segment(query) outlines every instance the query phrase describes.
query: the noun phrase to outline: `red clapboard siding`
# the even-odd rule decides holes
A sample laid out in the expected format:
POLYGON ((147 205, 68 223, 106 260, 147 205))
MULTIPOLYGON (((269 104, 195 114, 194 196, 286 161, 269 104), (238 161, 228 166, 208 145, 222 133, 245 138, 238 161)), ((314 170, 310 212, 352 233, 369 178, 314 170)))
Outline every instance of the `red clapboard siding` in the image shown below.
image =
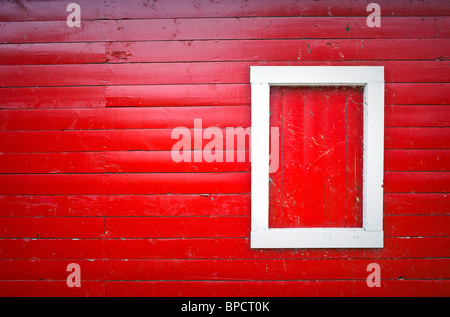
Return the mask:
MULTIPOLYGON (((223 105, 250 105, 250 87, 246 84, 198 84, 196 85, 134 85, 114 86, 60 87, 18 88, 0 88, 0 108, 8 109, 21 108, 76 108, 113 106, 118 107, 163 106, 200 106, 223 105)), ((387 83, 386 87, 385 104, 412 105, 448 105, 448 95, 450 91, 450 86, 446 83, 387 83)))
POLYGON ((109 42, 106 48, 107 61, 120 62, 129 61, 134 62, 145 61, 150 62, 185 61, 212 61, 219 60, 223 61, 254 60, 280 60, 291 61, 308 60, 326 60, 330 58, 338 60, 359 59, 365 60, 370 59, 378 60, 401 59, 429 59, 434 60, 448 55, 448 40, 434 39, 413 40, 408 39, 400 40, 337 40, 310 41, 302 40, 241 40, 219 41, 177 41, 155 42, 109 42), (427 47, 420 50, 413 50, 418 44, 427 47), (386 48, 386 54, 382 53, 386 48), (227 46, 227 50, 222 49, 227 46))
POLYGON ((250 180, 249 173, 152 173, 148 174, 142 173, 134 174, 13 174, 0 174, 0 183, 5 184, 0 190, 0 194, 9 195, 28 194, 32 195, 65 194, 178 194, 250 193, 250 180))
MULTIPOLYGON (((172 238, 179 237, 183 238, 208 237, 249 237, 250 233, 250 219, 247 217, 234 217, 228 216, 226 217, 129 217, 106 218, 105 228, 107 236, 113 238, 172 238)), ((384 218, 384 228, 386 237, 417 236, 447 236, 446 230, 450 224, 450 216, 389 216, 384 218)))
POLYGON ((190 152, 191 162, 174 162, 171 156, 173 154, 169 151, 143 152, 138 151, 128 152, 109 152, 105 153, 105 172, 122 172, 127 173, 144 172, 250 172, 250 150, 226 151, 215 150, 215 154, 224 159, 223 162, 194 162, 194 155, 192 151, 190 152), (235 160, 228 162, 228 158, 231 152, 235 160))
POLYGON ((106 61, 105 52, 105 44, 101 43, 56 43, 51 45, 38 43, 40 44, 0 44, 0 65, 8 65, 49 64, 73 64, 96 63, 102 63, 106 61))
POLYGON ((445 193, 450 192, 450 173, 444 172, 387 172, 384 176, 384 186, 383 186, 385 193, 392 193, 399 192, 397 193, 407 192, 412 193, 416 192, 435 193, 445 193))
POLYGON ((446 150, 385 150, 384 161, 385 171, 450 171, 450 151, 446 150))
POLYGON ((75 287, 69 288, 65 279, 61 281, 0 281, 0 296, 5 297, 105 297, 105 281, 81 281, 81 287, 75 287))
MULTIPOLYGON (((179 106, 212 105, 246 105, 250 104, 250 86, 246 84, 229 84, 225 85, 221 84, 205 85, 179 85, 173 86, 169 85, 131 86, 108 86, 106 92, 108 106, 179 106)), ((421 105, 428 104, 432 105, 449 104, 448 96, 450 92, 450 84, 446 83, 387 83, 386 88, 385 103, 405 105, 410 104, 421 105)))
MULTIPOLYGON (((263 65, 284 65, 280 62, 268 62, 255 64, 250 62, 195 62, 191 63, 138 63, 71 65, 16 65, 2 66, 2 77, 0 77, 0 85, 4 87, 47 86, 71 86, 83 81, 88 85, 150 85, 167 84, 242 83, 247 84, 249 80, 249 72, 250 66, 263 65), (172 73, 168 79, 167 72, 172 73)), ((443 82, 450 80, 449 61, 421 61, 417 62, 405 61, 358 62, 352 61, 330 62, 294 61, 289 65, 310 66, 322 66, 326 65, 345 66, 386 66, 386 82, 443 82)))
MULTIPOLYGON (((103 129, 156 129, 173 128, 179 126, 194 128, 194 119, 201 119, 203 126, 207 127, 211 126, 226 127, 250 126, 250 106, 222 106, 220 107, 170 107, 133 109, 127 108, 76 109, 40 110, 0 110, 0 128, 5 131, 20 130, 64 130, 103 129)), ((450 107, 427 105, 421 106, 387 106, 385 113, 385 127, 450 127, 450 107)))
POLYGON ((221 281, 192 282, 184 281, 179 282, 163 281, 107 281, 107 296, 134 297, 146 296, 163 297, 173 297, 177 296, 184 297, 211 296, 210 288, 214 288, 214 295, 220 297, 244 297, 248 296, 259 297, 276 297, 280 296, 305 297, 315 297, 319 295, 328 297, 346 296, 350 297, 361 296, 386 296, 390 297, 402 295, 410 297, 417 296, 446 296, 450 294, 449 288, 450 282, 446 280, 434 281, 421 280, 403 281, 393 280, 381 281, 384 287, 376 288, 368 288, 365 280, 341 280, 337 281, 321 280, 319 281, 221 281))
POLYGON ((10 174, 19 173, 100 173, 105 172, 105 154, 100 152, 63 152, 59 153, 4 153, 0 155, 0 173, 10 174))
MULTIPOLYGON (((178 216, 225 215, 248 216, 250 212, 250 202, 249 195, 242 194, 230 195, 219 195, 112 195, 93 195, 75 196, 71 195, 41 196, 37 195, 29 196, 24 195, 18 196, 0 196, 0 216, 34 216, 39 217, 52 216, 178 216)), ((449 214, 450 206, 450 194, 434 194, 424 193, 416 194, 390 193, 384 195, 384 215, 401 214, 449 214)))
POLYGON ((250 216, 250 194, 228 194, 212 195, 208 194, 186 195, 152 195, 38 195, 0 196, 0 216, 33 216, 37 217, 58 216, 117 216, 250 216))
POLYGON ((437 37, 447 37, 447 39, 450 35, 450 19, 447 15, 447 17, 438 17, 436 21, 437 29, 437 31, 436 32, 440 35, 437 37))
POLYGON ((450 194, 425 194, 423 193, 419 194, 413 193, 403 194, 389 193, 384 195, 384 213, 387 214, 450 214, 450 194))
MULTIPOLYGON (((27 194, 31 195, 64 194, 173 194, 232 193, 250 193, 250 178, 249 173, 243 172, 239 173, 171 173, 107 174, 1 174, 0 179, 3 184, 0 194, 9 195, 27 194)), ((427 193, 446 193, 450 191, 449 173, 443 172, 385 172, 384 189, 386 193, 422 192, 427 193)))
POLYGON ((431 127, 433 128, 423 127, 418 128, 414 127, 385 127, 385 148, 410 149, 448 149, 450 145, 450 128, 446 127, 431 127))
POLYGON ((302 259, 333 259, 364 258, 377 260, 381 258, 448 258, 450 254, 450 237, 385 237, 384 242, 384 247, 380 249, 298 249, 261 250, 250 249, 250 242, 248 238, 217 238, 149 239, 145 238, 137 239, 0 239, 0 259, 29 259, 33 258, 44 259, 275 259, 279 258, 302 259))
POLYGON ((87 86, 85 87, 50 87, 14 88, 0 88, 0 108, 5 109, 12 109, 16 108, 23 109, 52 108, 79 108, 104 107, 106 103, 105 88, 104 86, 87 86))
MULTIPOLYGON (((39 131, 16 131, 12 132, 0 131, 0 152, 63 152, 88 151, 170 151, 182 137, 171 139, 172 129, 133 129, 129 130, 95 130, 39 131)), ((390 149, 447 149, 450 143, 450 128, 425 128, 385 127, 385 148, 390 149)), ((194 140, 201 137, 200 130, 190 129, 191 141, 191 149, 199 149, 194 140)), ((222 143, 225 148, 226 130, 222 128, 221 132, 224 139, 222 143)), ((202 148, 212 140, 203 138, 202 148)), ((245 136, 245 148, 249 147, 248 136, 245 136)), ((238 141, 236 150, 243 150, 238 141)))
MULTIPOLYGON (((105 6, 102 1, 101 3, 84 0, 77 1, 84 10, 85 14, 82 18, 87 20, 96 19, 126 19, 157 18, 179 18, 188 17, 192 18, 211 17, 277 16, 368 16, 366 10, 369 0, 357 2, 349 0, 342 1, 332 0, 325 4, 312 0, 308 0, 296 3, 285 0, 270 0, 263 3, 256 0, 243 1, 235 0, 223 2, 212 2, 207 0, 174 2, 137 3, 131 7, 127 0, 116 1, 113 6, 105 6)), ((68 14, 66 10, 67 3, 63 1, 41 1, 28 3, 21 5, 9 2, 2 3, 0 21, 26 21, 30 20, 39 21, 66 20, 68 14)), ((383 15, 388 16, 398 15, 425 16, 429 15, 446 16, 450 14, 450 9, 446 0, 436 0, 432 2, 402 0, 396 1, 380 0, 376 2, 383 8, 383 15)))
POLYGON ((136 109, 130 108, 72 109, 0 110, 0 128, 5 131, 20 130, 64 130, 105 129, 163 129, 179 127, 194 128, 194 119, 201 119, 203 127, 250 127, 250 106, 224 106, 222 107, 173 107, 143 108, 136 109))
POLYGON ((250 105, 250 90, 248 85, 236 84, 229 84, 225 85, 215 84, 204 84, 202 85, 159 85, 141 86, 137 85, 129 86, 108 86, 106 89, 106 100, 108 106, 119 106, 123 107, 130 106, 134 107, 139 106, 188 106, 231 105, 250 105))
MULTIPOLYGON (((46 23, 35 22, 21 23, 2 23, 5 32, 0 35, 0 41, 9 43, 62 42, 112 41, 187 40, 236 39, 316 38, 433 38, 442 32, 436 32, 437 21, 435 17, 384 17, 383 22, 383 28, 368 28, 366 24, 366 17, 262 17, 258 18, 215 18, 193 19, 155 19, 83 21, 83 27, 75 30, 67 27, 65 21, 50 21, 46 23), (59 28, 57 33, 52 31, 59 28)), ((117 54, 118 58, 126 58, 126 54, 117 54)))
POLYGON ((448 229, 450 225, 450 215, 442 216, 426 216, 422 215, 418 216, 409 215, 407 216, 384 216, 384 226, 385 236, 448 236, 448 229))
POLYGON ((180 237, 184 238, 207 237, 248 237, 250 234, 250 217, 237 217, 227 216, 225 217, 122 217, 112 218, 106 217, 105 228, 107 236, 113 238, 121 238, 125 237, 132 238, 140 238, 144 237, 151 238, 169 238, 180 237))
MULTIPOLYGON (((127 108, 105 109, 94 109, 22 110, 0 110, 0 128, 7 131, 20 130, 70 130, 99 129, 156 129, 173 128, 179 126, 194 128, 194 119, 201 119, 203 126, 207 127, 211 126, 226 127, 250 126, 250 106, 222 106, 220 107, 171 107, 132 109, 127 108)), ((385 127, 450 127, 450 107, 445 106, 419 105, 417 106, 387 106, 385 113, 385 127)))
POLYGON ((5 238, 16 238, 20 237, 33 238, 99 238, 104 236, 104 218, 84 217, 44 217, 40 218, 20 217, 0 217, 0 228, 5 228, 0 231, 0 237, 5 238))
POLYGON ((191 162, 174 162, 171 151, 132 151, 110 152, 67 152, 45 153, 6 153, 0 154, 0 173, 8 174, 17 173, 120 173, 124 173, 179 172, 250 172, 250 154, 248 150, 240 150, 240 151, 216 151, 217 155, 223 158, 223 162, 194 162, 194 155, 192 151, 190 153, 191 162), (234 162, 227 162, 226 157, 232 152, 235 158, 234 162))
MULTIPOLYGON (((0 131, 0 151, 9 152, 58 152, 81 151, 148 151, 155 150, 170 151, 179 140, 181 140, 182 136, 172 139, 172 129, 132 129, 128 130, 81 130, 53 131, 49 130, 43 131, 18 131, 10 132, 0 131)), ((199 150, 200 144, 204 148, 211 140, 203 138, 202 143, 197 139, 201 138, 203 130, 197 129, 190 129, 191 145, 191 149, 199 150)), ((237 142, 235 149, 240 150, 249 147, 248 137, 244 135, 245 130, 237 135, 245 136, 246 143, 242 146, 237 142)), ((223 144, 225 148, 226 130, 222 128, 221 131, 223 138, 223 144)))
POLYGON ((450 107, 446 106, 418 106, 413 107, 409 106, 388 106, 385 110, 385 126, 432 127, 446 127, 450 126, 450 107))
POLYGON ((334 40, 259 40, 195 41, 131 42, 108 42, 106 49, 107 60, 111 62, 122 62, 126 61, 135 62, 145 61, 150 62, 185 61, 225 61, 266 60, 279 61, 328 60, 331 59, 336 61, 357 59, 366 60, 387 60, 391 59, 434 60, 441 58, 448 58, 449 45, 446 39, 425 39, 421 40, 413 39, 374 39, 368 40, 336 39, 334 40), (420 45, 421 50, 413 49, 420 45))
MULTIPOLYGON (((449 270, 450 248, 450 106, 450 3, 446 0, 379 0, 382 27, 367 26, 369 0, 292 1, 288 0, 172 1, 81 1, 81 27, 67 27, 67 1, 58 0, 0 2, 0 222, 0 296, 426 296, 450 296, 449 270), (245 137, 245 144, 232 150, 214 149, 220 158, 232 154, 234 162, 174 162, 171 151, 179 139, 170 139, 175 126, 190 129, 191 161, 211 139, 199 140, 207 127, 219 127, 218 141, 226 141, 226 127, 251 127, 251 110, 250 66, 385 66, 385 118, 383 206, 384 248, 374 249, 250 249, 251 191, 249 135, 245 137), (81 264, 81 288, 68 288, 66 283, 68 263, 81 264), (381 287, 368 288, 366 281, 370 262, 381 265, 381 287), (202 128, 194 126, 194 119, 202 119, 202 128)), ((358 196, 354 189, 334 178, 343 166, 348 179, 354 179, 355 161, 343 160, 342 154, 329 152, 315 166, 331 174, 334 186, 324 188, 318 179, 327 173, 316 173, 308 180, 309 198, 325 193, 319 201, 340 211, 343 203, 331 190, 347 190, 346 199, 353 202, 358 196)), ((322 88, 334 105, 312 111, 316 121, 324 112, 335 121, 324 124, 327 142, 341 143, 344 130, 357 125, 352 115, 340 111, 344 94, 331 93, 338 88, 322 88)), ((284 132, 299 130, 298 109, 293 107, 278 112, 272 109, 271 124, 280 118, 284 132)), ((301 146, 296 138, 284 143, 284 159, 300 162, 296 154, 301 146)), ((325 214, 330 226, 343 226, 336 214, 325 214)), ((360 226, 359 220, 346 214, 346 226, 360 226)), ((302 121, 316 139, 320 131, 302 121)), ((291 196, 284 196, 279 202, 289 206, 291 196)), ((292 215, 285 212, 281 221, 289 222, 292 215)), ((271 174, 272 182, 280 182, 280 175, 271 174)), ((358 155, 350 150, 345 153, 350 157, 358 155)), ((283 164, 285 179, 289 167, 283 164)), ((312 97, 317 101, 323 94, 312 97)))
POLYGON ((431 105, 444 104, 446 105, 450 103, 448 97, 450 90, 450 84, 446 83, 423 83, 419 84, 386 84, 385 104, 411 104, 418 105, 427 104, 431 105))
MULTIPOLYGON (((332 259, 328 260, 282 259, 234 260, 192 260, 168 260, 79 260, 75 262, 83 268, 83 279, 88 280, 100 279, 113 280, 211 280, 271 280, 334 279, 338 278, 347 279, 365 279, 367 275, 366 268, 368 264, 372 263, 373 259, 332 259)), ((449 259, 378 259, 378 263, 383 270, 383 279, 434 279, 445 278, 449 273, 449 259)), ((61 280, 66 278, 66 266, 72 262, 65 260, 0 260, 0 280, 36 280, 42 278, 46 280, 61 280)))

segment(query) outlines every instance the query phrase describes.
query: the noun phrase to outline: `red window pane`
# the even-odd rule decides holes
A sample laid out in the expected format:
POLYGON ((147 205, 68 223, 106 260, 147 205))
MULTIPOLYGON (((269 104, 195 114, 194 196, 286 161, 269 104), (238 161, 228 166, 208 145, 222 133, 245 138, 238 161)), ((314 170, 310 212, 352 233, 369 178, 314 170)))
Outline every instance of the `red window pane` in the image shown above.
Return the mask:
POLYGON ((271 87, 271 109, 270 126, 280 128, 280 162, 278 170, 270 175, 269 227, 276 228, 303 227, 362 227, 362 183, 363 151, 363 87, 280 87, 271 87))

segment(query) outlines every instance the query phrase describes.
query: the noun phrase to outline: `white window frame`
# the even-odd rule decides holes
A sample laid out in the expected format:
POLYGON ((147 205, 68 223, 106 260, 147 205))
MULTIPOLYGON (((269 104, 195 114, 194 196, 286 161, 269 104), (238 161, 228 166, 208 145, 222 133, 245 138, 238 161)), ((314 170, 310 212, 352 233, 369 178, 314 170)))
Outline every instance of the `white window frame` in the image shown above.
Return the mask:
POLYGON ((383 248, 383 167, 384 145, 384 67, 380 66, 251 66, 250 70, 251 96, 251 248, 383 248), (363 228, 269 228, 269 132, 270 86, 364 86, 363 147, 363 228))

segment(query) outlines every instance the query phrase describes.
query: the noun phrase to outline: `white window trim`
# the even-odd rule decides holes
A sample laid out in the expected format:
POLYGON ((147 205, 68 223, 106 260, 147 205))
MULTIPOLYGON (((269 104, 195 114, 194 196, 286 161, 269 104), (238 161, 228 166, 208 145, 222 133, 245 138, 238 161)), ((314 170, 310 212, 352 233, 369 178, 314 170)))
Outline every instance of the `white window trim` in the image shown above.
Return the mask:
POLYGON ((383 187, 384 115, 384 67, 380 66, 253 66, 250 70, 251 94, 251 117, 252 121, 251 138, 251 248, 383 248, 383 187), (269 130, 270 88, 272 86, 364 86, 363 160, 363 228, 269 228, 269 130))

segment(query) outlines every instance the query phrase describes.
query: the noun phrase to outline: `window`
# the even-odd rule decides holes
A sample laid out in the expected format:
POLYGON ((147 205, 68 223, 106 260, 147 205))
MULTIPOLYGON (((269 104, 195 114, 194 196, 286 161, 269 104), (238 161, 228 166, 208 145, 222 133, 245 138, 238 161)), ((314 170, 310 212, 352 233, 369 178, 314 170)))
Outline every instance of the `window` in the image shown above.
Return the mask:
MULTIPOLYGON (((252 115, 251 142, 251 165, 252 169, 251 184, 251 248, 383 248, 383 231, 382 227, 383 207, 383 167, 384 113, 384 68, 376 66, 255 66, 250 69, 252 115), (269 188, 270 178, 269 161, 270 141, 270 108, 270 89, 275 86, 306 86, 310 87, 323 86, 360 86, 363 90, 363 113, 362 188, 362 208, 362 226, 350 228, 346 227, 309 227, 275 228, 269 227, 269 188)), ((278 150, 283 151, 282 144, 278 150)))

